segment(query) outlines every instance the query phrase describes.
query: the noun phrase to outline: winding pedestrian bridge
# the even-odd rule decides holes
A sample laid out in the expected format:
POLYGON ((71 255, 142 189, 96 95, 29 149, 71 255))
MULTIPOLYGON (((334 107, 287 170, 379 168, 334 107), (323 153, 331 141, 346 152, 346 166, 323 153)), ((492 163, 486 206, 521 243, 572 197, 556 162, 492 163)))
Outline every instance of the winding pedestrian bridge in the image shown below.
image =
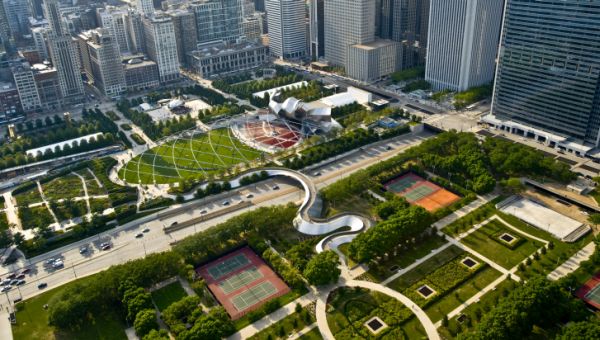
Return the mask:
POLYGON ((365 229, 371 226, 371 220, 366 216, 354 213, 343 213, 327 218, 320 218, 311 214, 311 210, 317 201, 318 192, 313 182, 309 177, 298 171, 282 168, 273 167, 271 168, 266 168, 251 170, 231 181, 232 187, 240 186, 239 180, 243 177, 264 171, 268 173, 271 177, 276 176, 280 176, 289 178, 299 183, 302 187, 305 193, 299 212, 294 221, 294 225, 297 230, 303 234, 315 236, 330 234, 319 242, 316 247, 316 251, 320 253, 326 248, 327 244, 338 246, 341 244, 349 242, 361 232, 365 229), (351 229, 333 233, 335 231, 347 227, 351 229))

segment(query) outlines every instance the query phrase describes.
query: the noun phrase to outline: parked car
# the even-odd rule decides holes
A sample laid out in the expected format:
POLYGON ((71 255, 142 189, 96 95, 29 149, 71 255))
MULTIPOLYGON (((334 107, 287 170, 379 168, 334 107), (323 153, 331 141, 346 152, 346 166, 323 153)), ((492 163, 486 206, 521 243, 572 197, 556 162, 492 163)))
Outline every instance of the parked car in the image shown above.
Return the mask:
POLYGON ((147 233, 151 230, 149 228, 145 228, 141 231, 144 233, 147 233))
POLYGON ((10 274, 6 277, 9 279, 15 279, 16 275, 17 274, 13 272, 13 273, 10 274))
POLYGON ((104 250, 109 250, 111 247, 110 243, 106 242, 101 244, 100 245, 101 250, 106 251, 104 250))
POLYGON ((2 280, 0 283, 1 286, 5 286, 10 285, 11 281, 11 279, 7 279, 9 278, 2 280))
POLYGON ((52 264, 52 268, 54 269, 58 269, 64 267, 64 262, 61 260, 57 260, 52 264))
POLYGON ((5 292, 10 291, 12 288, 13 287, 9 285, 7 286, 2 287, 2 289, 0 289, 0 292, 4 293, 5 292))
POLYGON ((38 290, 39 289, 43 289, 47 287, 48 286, 47 283, 41 283, 37 285, 38 290))
POLYGON ((84 254, 88 252, 88 246, 86 245, 84 245, 79 248, 79 252, 80 254, 84 254))
POLYGON ((207 214, 207 210, 203 210, 200 212, 203 216, 203 214, 207 214))
POLYGON ((30 268, 26 268, 22 270, 21 273, 22 274, 28 274, 31 270, 30 268))
POLYGON ((229 201, 225 201, 223 202, 222 203, 223 206, 227 206, 231 203, 229 201))
POLYGON ((250 199, 254 197, 254 195, 250 193, 251 194, 247 194, 246 197, 246 198, 250 199))
POLYGON ((22 280, 18 280, 16 284, 16 286, 20 286, 25 284, 26 282, 25 280, 21 279, 22 280))
POLYGON ((135 238, 141 238, 145 235, 144 234, 140 232, 141 233, 137 233, 135 236, 135 238))
POLYGON ((25 278, 27 276, 24 274, 19 274, 16 278, 16 279, 21 280, 25 278))
POLYGON ((272 190, 278 190, 281 188, 277 185, 274 185, 272 188, 272 190))

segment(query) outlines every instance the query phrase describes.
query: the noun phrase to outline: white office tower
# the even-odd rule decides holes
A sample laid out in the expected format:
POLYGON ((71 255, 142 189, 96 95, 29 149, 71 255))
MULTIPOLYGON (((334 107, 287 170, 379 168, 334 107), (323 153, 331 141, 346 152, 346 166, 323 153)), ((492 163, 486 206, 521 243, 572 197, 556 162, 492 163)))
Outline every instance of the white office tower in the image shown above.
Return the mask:
POLYGON ((292 59, 301 58, 306 55, 307 48, 306 11, 305 0, 266 0, 265 5, 267 16, 270 53, 276 57, 284 59, 292 59))
POLYGON ((347 63, 348 52, 350 45, 372 42, 375 38, 375 0, 326 0, 324 10, 325 57, 331 64, 345 67, 347 63))
POLYGON ((126 7, 121 8, 110 6, 97 9, 97 17, 100 27, 108 29, 118 44, 119 50, 122 53, 126 53, 131 51, 131 45, 128 34, 128 17, 127 19, 128 12, 126 7))
POLYGON ((79 35, 80 49, 84 67, 89 79, 93 82, 94 86, 104 93, 107 96, 117 96, 122 94, 126 88, 124 72, 120 56, 118 44, 108 29, 98 28, 99 29, 84 32, 79 35))
POLYGON ((12 71, 16 87, 17 87, 22 108, 24 112, 32 112, 42 108, 42 104, 37 87, 33 72, 28 64, 23 66, 15 67, 12 71))
POLYGON ((495 60, 498 48, 504 4, 502 0, 431 0, 430 9, 428 44, 425 79, 432 84, 434 90, 447 89, 458 91, 463 91, 471 87, 488 83, 492 81, 495 70, 495 60))
POLYGON ((53 64, 57 70, 62 97, 68 103, 76 103, 81 101, 84 97, 84 89, 80 71, 80 65, 76 43, 70 35, 66 34, 62 24, 59 8, 57 0, 45 0, 44 4, 46 18, 50 27, 49 38, 50 53, 53 64))
POLYGON ((170 17, 165 15, 158 15, 153 18, 143 18, 146 49, 148 55, 158 66, 160 82, 165 83, 179 79, 179 63, 174 25, 170 17))
POLYGON ((48 40, 48 36, 50 31, 48 27, 35 27, 31 29, 31 30, 36 50, 40 56, 44 60, 49 60, 50 56, 46 42, 48 40))
POLYGON ((145 16, 149 17, 153 16, 155 11, 154 12, 153 0, 136 0, 136 8, 138 12, 145 16))

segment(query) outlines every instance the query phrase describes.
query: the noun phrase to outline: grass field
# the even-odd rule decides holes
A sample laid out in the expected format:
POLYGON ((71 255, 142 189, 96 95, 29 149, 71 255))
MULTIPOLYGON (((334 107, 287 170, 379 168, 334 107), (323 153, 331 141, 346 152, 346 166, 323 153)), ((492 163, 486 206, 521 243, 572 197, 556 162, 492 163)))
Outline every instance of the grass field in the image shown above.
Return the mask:
POLYGON ((42 185, 42 187, 44 194, 48 200, 54 200, 71 198, 84 196, 83 184, 80 178, 72 174, 67 174, 69 175, 62 176, 42 185))
POLYGON ((493 220, 460 241, 470 247, 484 256, 490 258, 503 267, 507 269, 511 269, 532 254, 543 245, 541 242, 529 239, 511 229, 498 220, 493 220), (500 234, 505 232, 520 238, 522 241, 515 249, 511 249, 493 238, 500 234))
POLYGON ((319 340, 323 339, 317 326, 309 332, 303 335, 298 339, 300 340, 319 340))
POLYGON ((118 174, 121 178, 130 183, 152 184, 169 183, 177 182, 186 178, 196 178, 200 176, 206 177, 210 175, 214 175, 227 170, 238 164, 249 162, 258 159, 261 153, 243 144, 230 134, 229 129, 217 129, 205 134, 197 135, 192 138, 183 138, 168 142, 150 150, 132 159, 118 174))
POLYGON ((249 338, 249 340, 266 340, 280 338, 285 338, 292 334, 293 334, 316 321, 313 315, 308 312, 304 307, 299 313, 295 312, 266 328, 249 338))
POLYGON ((187 296, 187 294, 184 290, 179 281, 176 281, 172 283, 152 292, 152 298, 157 307, 161 312, 168 307, 173 303, 178 301, 187 296))
POLYGON ((50 301, 52 297, 62 292, 70 284, 66 284, 58 288, 51 290, 32 298, 18 304, 18 309, 16 315, 17 324, 12 327, 13 336, 15 340, 29 340, 34 339, 55 340, 81 339, 90 340, 116 340, 127 339, 124 329, 127 327, 124 323, 117 310, 110 311, 105 312, 102 317, 86 323, 79 330, 73 331, 59 331, 48 325, 48 312, 42 307, 50 301))

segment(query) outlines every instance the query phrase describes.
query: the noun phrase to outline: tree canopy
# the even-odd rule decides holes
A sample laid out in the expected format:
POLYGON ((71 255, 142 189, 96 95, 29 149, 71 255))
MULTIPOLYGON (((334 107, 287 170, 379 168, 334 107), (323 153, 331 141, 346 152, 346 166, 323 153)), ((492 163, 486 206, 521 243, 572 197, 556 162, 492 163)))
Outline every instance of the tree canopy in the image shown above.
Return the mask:
POLYGON ((313 285, 324 285, 337 282, 339 278, 341 271, 338 267, 339 263, 339 256, 333 250, 326 250, 312 257, 307 263, 303 273, 308 282, 313 285))

